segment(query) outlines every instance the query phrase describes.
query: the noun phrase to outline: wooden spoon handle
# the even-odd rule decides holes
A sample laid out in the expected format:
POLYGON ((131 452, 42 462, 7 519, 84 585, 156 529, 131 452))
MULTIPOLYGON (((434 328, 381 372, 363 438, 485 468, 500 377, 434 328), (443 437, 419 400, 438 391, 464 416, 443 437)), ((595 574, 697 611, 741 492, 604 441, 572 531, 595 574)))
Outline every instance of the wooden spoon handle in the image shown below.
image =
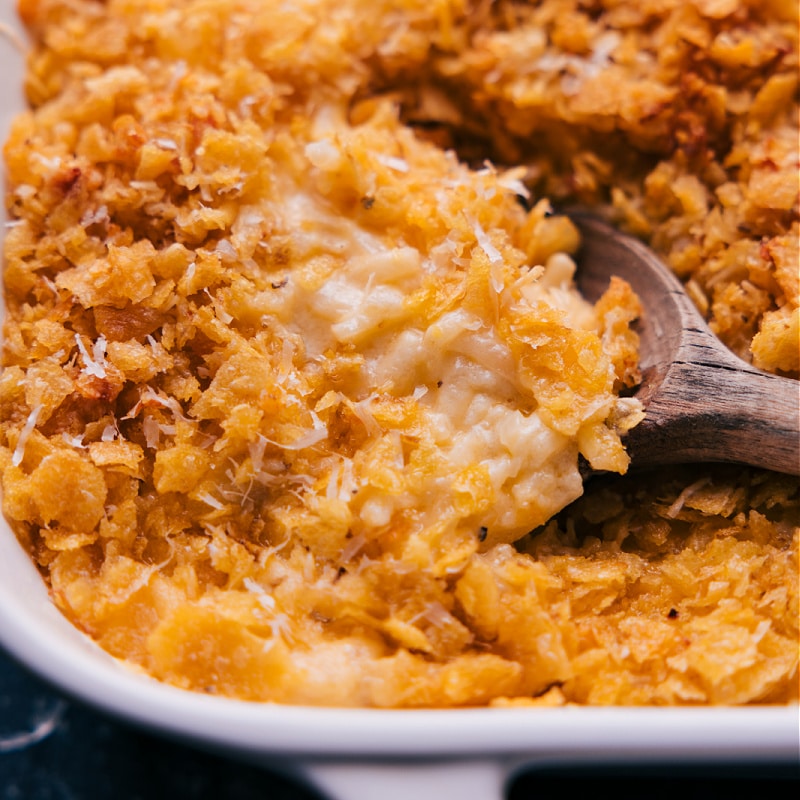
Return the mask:
POLYGON ((608 284, 609 276, 615 273, 629 282, 642 301, 643 312, 636 328, 640 334, 643 379, 636 395, 645 408, 645 419, 624 438, 633 467, 652 467, 662 464, 692 462, 735 462, 800 476, 800 382, 757 370, 731 353, 710 330, 675 275, 642 243, 619 232, 587 212, 574 208, 569 215, 581 230, 582 242, 577 279, 582 293, 596 300, 608 284))
POLYGON ((731 366, 730 361, 682 360, 673 363, 659 388, 647 405, 645 420, 628 434, 625 441, 633 465, 643 467, 669 463, 698 462, 735 462, 800 476, 800 383, 756 370, 745 364, 731 366))

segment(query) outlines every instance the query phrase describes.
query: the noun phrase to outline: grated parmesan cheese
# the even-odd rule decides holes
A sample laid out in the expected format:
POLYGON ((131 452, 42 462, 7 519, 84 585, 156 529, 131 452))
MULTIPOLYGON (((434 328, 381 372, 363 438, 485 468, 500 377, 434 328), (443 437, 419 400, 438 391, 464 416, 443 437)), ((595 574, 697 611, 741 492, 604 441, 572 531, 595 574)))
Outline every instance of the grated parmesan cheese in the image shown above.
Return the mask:
POLYGON ((75 334, 74 338, 84 362, 84 366, 83 370, 86 374, 101 378, 107 378, 105 358, 105 353, 107 344, 105 339, 102 335, 93 343, 92 356, 90 356, 79 334, 75 334))
POLYGON ((36 426, 38 418, 42 410, 43 405, 37 405, 31 410, 26 419, 26 421, 19 434, 15 448, 13 452, 11 462, 13 466, 18 466, 21 464, 25 454, 25 449, 28 439, 36 426))

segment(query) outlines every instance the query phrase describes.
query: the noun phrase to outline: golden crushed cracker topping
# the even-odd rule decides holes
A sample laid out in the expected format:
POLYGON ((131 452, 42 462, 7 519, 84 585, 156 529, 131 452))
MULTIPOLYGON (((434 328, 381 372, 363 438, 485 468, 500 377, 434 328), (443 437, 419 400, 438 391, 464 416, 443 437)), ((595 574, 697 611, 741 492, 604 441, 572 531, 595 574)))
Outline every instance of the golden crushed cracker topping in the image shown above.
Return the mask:
POLYGON ((723 3, 614 4, 588 12, 575 2, 516 3, 216 0, 22 0, 19 8, 35 40, 26 83, 32 110, 17 119, 4 150, 9 182, 4 281, 8 314, 0 389, 0 452, 4 513, 44 573, 60 608, 109 652, 176 686, 249 699, 332 705, 407 706, 786 702, 797 698, 797 488, 784 478, 739 470, 679 470, 591 488, 580 501, 579 453, 599 470, 626 471, 620 435, 638 416, 635 402, 618 395, 638 381, 634 320, 640 309, 628 286, 616 281, 594 309, 571 286, 578 232, 542 195, 610 204, 665 255, 726 341, 767 369, 795 372, 797 197, 786 186, 791 171, 796 41, 779 2, 765 11, 723 3))

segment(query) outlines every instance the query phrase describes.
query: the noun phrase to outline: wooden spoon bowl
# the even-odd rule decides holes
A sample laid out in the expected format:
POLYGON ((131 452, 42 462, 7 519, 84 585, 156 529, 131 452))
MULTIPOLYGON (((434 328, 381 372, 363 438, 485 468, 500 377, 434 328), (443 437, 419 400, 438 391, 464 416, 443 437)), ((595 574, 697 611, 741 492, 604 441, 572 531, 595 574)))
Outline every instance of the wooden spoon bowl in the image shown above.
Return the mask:
POLYGON ((734 462, 800 476, 800 382, 761 371, 732 354, 710 330, 676 277, 660 259, 641 242, 622 233, 588 213, 577 211, 568 214, 581 232, 582 244, 578 257, 577 287, 592 302, 604 292, 613 274, 625 279, 639 296, 644 310, 636 328, 641 338, 640 359, 643 380, 635 396, 643 403, 646 418, 628 433, 624 441, 634 468, 693 462, 734 462))

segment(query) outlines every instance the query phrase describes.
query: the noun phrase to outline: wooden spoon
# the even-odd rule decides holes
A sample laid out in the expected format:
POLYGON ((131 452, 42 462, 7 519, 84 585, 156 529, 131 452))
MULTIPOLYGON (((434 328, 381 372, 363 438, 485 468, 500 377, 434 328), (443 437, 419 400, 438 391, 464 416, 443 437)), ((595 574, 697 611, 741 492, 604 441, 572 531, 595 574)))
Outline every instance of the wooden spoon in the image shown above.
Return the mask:
POLYGON ((800 476, 800 382, 760 371, 732 354, 710 330, 674 274, 646 246, 587 213, 575 211, 568 214, 581 232, 582 245, 578 255, 577 283, 581 293, 594 302, 607 287, 612 274, 627 280, 640 298, 644 310, 636 328, 641 338, 640 353, 643 380, 635 395, 645 408, 645 419, 625 436, 624 443, 631 458, 631 468, 693 462, 734 462, 800 476))

